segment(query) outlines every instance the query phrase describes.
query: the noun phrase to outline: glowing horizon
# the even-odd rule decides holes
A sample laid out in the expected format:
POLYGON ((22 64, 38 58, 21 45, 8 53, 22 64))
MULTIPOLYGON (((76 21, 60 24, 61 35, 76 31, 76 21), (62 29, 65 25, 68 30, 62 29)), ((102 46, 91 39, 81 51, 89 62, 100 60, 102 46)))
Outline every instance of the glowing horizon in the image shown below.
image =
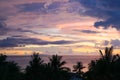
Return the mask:
POLYGON ((120 31, 119 18, 120 14, 119 10, 116 10, 120 7, 116 5, 113 5, 109 6, 110 2, 111 1, 105 2, 101 1, 83 0, 30 0, 32 1, 26 0, 17 1, 11 0, 12 1, 6 0, 1 0, 0 3, 0 12, 1 10, 0 17, 0 51, 1 53, 5 53, 8 55, 25 55, 30 54, 33 52, 38 52, 41 54, 50 54, 81 55, 94 55, 98 54, 99 49, 103 50, 106 46, 107 47, 113 46, 115 51, 114 50, 114 54, 120 54, 120 31), (104 6, 103 3, 107 5, 108 7, 104 6), (97 5, 93 5, 94 2, 97 5))

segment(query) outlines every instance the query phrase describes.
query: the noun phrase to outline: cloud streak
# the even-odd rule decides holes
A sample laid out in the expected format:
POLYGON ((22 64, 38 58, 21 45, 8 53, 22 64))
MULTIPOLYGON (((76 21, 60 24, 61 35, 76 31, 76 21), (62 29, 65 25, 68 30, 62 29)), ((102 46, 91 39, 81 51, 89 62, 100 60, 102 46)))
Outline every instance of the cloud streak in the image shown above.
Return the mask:
POLYGON ((72 41, 61 40, 55 41, 48 41, 40 39, 34 38, 24 38, 20 36, 16 36, 18 37, 9 37, 5 39, 1 40, 0 41, 0 46, 1 48, 8 47, 19 47, 27 45, 42 45, 55 44, 59 45, 64 44, 69 44, 74 42, 72 41))
POLYGON ((26 30, 21 28, 16 28, 18 29, 14 28, 8 27, 6 23, 5 24, 5 19, 2 19, 1 17, 0 22, 0 35, 5 35, 10 33, 8 32, 19 32, 24 33, 28 32, 34 34, 39 34, 39 35, 43 33, 38 33, 31 30, 26 29, 28 30, 26 30))
POLYGON ((99 33, 101 32, 90 30, 76 30, 78 29, 74 30, 75 31, 84 33, 93 34, 99 33))

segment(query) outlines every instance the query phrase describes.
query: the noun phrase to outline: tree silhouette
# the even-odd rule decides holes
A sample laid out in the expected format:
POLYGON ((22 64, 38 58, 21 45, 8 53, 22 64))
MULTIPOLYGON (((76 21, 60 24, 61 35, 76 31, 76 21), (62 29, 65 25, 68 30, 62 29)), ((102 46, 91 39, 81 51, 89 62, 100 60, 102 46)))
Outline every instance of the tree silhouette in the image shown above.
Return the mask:
POLYGON ((51 76, 52 80, 67 80, 69 78, 68 73, 70 70, 69 68, 63 66, 67 63, 64 61, 62 61, 62 56, 54 55, 53 54, 51 58, 49 58, 50 62, 48 64, 49 68, 50 67, 52 74, 51 73, 52 78, 51 76))
POLYGON ((78 77, 83 77, 83 73, 82 69, 85 68, 82 63, 83 62, 77 62, 77 64, 72 67, 74 68, 73 72, 76 72, 78 75, 78 77))
POLYGON ((87 74, 87 79, 90 80, 118 80, 116 79, 115 78, 117 71, 120 75, 120 71, 118 72, 116 69, 120 70, 118 67, 117 67, 119 62, 120 65, 120 59, 119 55, 113 55, 112 51, 113 53, 113 47, 109 47, 111 48, 105 48, 105 53, 104 53, 100 50, 99 49, 101 56, 101 58, 97 60, 94 60, 93 62, 93 59, 89 65, 89 71, 85 74, 87 74))
POLYGON ((0 65, 3 65, 1 64, 6 63, 6 60, 7 56, 2 54, 0 54, 0 65))
POLYGON ((43 70, 44 72, 44 67, 43 60, 40 58, 38 53, 34 53, 31 57, 32 59, 29 63, 29 64, 26 68, 25 79, 28 80, 41 80, 39 79, 43 80, 44 75, 43 72, 44 74, 43 70))
POLYGON ((62 56, 54 55, 53 54, 51 58, 48 59, 50 60, 49 64, 54 71, 63 70, 68 70, 70 69, 66 67, 62 67, 67 63, 64 61, 62 61, 62 56))
POLYGON ((115 62, 113 61, 116 59, 114 55, 112 54, 113 52, 113 47, 107 48, 106 46, 105 51, 104 55, 103 53, 100 49, 99 51, 101 55, 101 59, 102 59, 107 63, 115 62))
POLYGON ((88 71, 85 73, 82 72, 82 70, 84 67, 82 63, 83 62, 76 62, 78 63, 73 66, 74 70, 72 71, 75 72, 74 74, 69 71, 71 70, 67 67, 65 67, 66 62, 63 59, 62 61, 62 56, 54 55, 53 55, 49 58, 49 62, 48 63, 44 63, 44 62, 41 58, 38 53, 34 53, 31 57, 31 59, 28 66, 26 68, 24 73, 20 72, 20 67, 13 61, 7 61, 7 56, 2 54, 0 54, 0 80, 70 80, 70 77, 75 75, 78 74, 76 75, 83 78, 81 79, 90 80, 120 80, 120 57, 117 53, 117 55, 113 55, 113 47, 108 48, 106 47, 104 52, 104 54, 102 50, 99 50, 100 54, 101 57, 97 60, 92 60, 90 64, 89 63, 88 71))
POLYGON ((20 76, 21 78, 20 67, 17 65, 18 64, 12 61, 10 62, 11 61, 6 61, 7 56, 2 54, 0 54, 0 80, 20 80, 21 79, 20 76))

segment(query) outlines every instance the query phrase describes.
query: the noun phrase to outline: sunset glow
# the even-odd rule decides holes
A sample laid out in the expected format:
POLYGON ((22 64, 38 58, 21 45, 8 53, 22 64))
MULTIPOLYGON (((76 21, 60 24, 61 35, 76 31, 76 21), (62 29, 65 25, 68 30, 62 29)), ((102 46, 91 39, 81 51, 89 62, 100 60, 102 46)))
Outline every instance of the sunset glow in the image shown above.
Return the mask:
POLYGON ((15 0, 1 0, 0 3, 0 52, 9 55, 28 55, 33 53, 34 52, 38 52, 41 54, 59 54, 70 55, 74 54, 81 55, 88 55, 86 54, 94 55, 98 55, 99 48, 100 49, 104 49, 106 47, 113 46, 114 48, 114 53, 120 54, 120 26, 119 21, 120 18, 115 16, 120 16, 119 11, 117 13, 114 8, 118 9, 118 7, 110 8, 109 7, 105 8, 104 9, 104 5, 102 5, 102 1, 99 0, 95 2, 97 6, 92 5, 93 1, 89 2, 89 1, 85 4, 84 0, 29 0, 19 0, 21 1, 15 0))

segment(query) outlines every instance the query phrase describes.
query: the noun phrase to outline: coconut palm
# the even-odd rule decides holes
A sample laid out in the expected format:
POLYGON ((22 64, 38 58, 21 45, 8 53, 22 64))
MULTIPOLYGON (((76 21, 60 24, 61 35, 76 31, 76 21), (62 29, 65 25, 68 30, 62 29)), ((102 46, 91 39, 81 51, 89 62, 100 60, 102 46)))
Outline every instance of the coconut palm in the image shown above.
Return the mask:
POLYGON ((71 70, 68 68, 63 66, 67 63, 64 61, 62 61, 62 56, 54 55, 53 54, 51 58, 49 58, 50 62, 48 63, 51 67, 52 69, 56 71, 61 70, 71 70))
POLYGON ((48 66, 51 68, 49 69, 51 73, 51 80, 68 80, 69 76, 68 73, 70 70, 69 68, 63 66, 67 63, 64 61, 62 61, 62 56, 55 55, 51 55, 53 56, 49 58, 50 62, 49 61, 48 66))
POLYGON ((20 69, 21 68, 17 65, 18 64, 13 61, 7 61, 7 56, 2 54, 0 54, 0 80, 20 80, 21 76, 20 69))
POLYGON ((82 70, 84 68, 85 68, 82 63, 83 62, 77 62, 77 64, 73 66, 74 70, 73 71, 80 74, 83 73, 82 70))
POLYGON ((6 63, 6 60, 7 56, 2 54, 0 54, 0 65, 2 65, 5 61, 6 63))
POLYGON ((112 51, 113 53, 113 47, 109 47, 111 48, 105 48, 105 52, 103 53, 100 49, 99 51, 101 56, 100 59, 92 61, 91 62, 89 65, 89 71, 87 72, 89 76, 89 79, 94 80, 112 80, 114 73, 113 75, 114 67, 115 67, 114 64, 118 59, 117 55, 113 55, 112 51))
POLYGON ((107 48, 106 46, 104 54, 100 49, 99 51, 101 55, 101 59, 102 59, 106 62, 110 63, 110 62, 114 61, 115 57, 113 55, 113 47, 107 48))
POLYGON ((40 58, 38 53, 35 53, 31 56, 32 60, 28 63, 30 64, 26 67, 25 71, 26 69, 25 78, 28 80, 36 80, 43 79, 43 74, 44 76, 43 72, 44 74, 44 67, 43 60, 40 58))

